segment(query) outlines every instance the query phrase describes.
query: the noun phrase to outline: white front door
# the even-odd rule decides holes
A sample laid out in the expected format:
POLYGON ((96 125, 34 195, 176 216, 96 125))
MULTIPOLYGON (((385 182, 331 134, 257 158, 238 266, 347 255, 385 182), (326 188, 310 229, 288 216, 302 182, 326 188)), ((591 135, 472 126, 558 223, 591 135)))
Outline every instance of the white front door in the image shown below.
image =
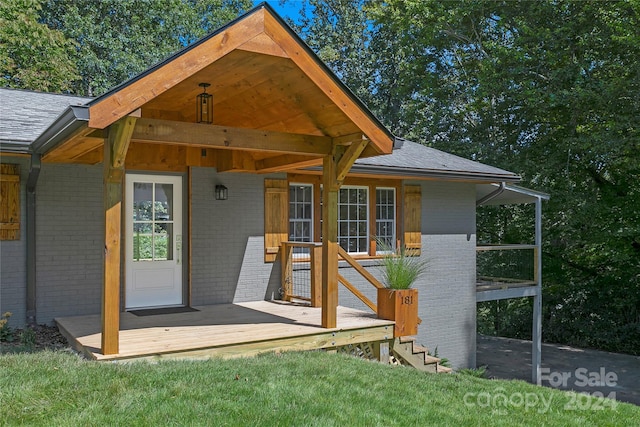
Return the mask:
POLYGON ((171 176, 126 174, 126 185, 125 216, 126 220, 126 309, 179 305, 183 304, 183 292, 182 279, 183 275, 182 242, 182 176, 171 176))

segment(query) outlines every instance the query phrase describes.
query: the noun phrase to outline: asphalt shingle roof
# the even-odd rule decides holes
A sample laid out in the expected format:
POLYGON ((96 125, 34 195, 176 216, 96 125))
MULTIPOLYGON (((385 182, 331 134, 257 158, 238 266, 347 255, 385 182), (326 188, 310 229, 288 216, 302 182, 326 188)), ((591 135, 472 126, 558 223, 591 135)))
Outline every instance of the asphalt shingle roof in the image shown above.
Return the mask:
POLYGON ((45 130, 71 105, 84 105, 93 98, 55 94, 16 89, 0 88, 0 147, 9 151, 27 151, 30 144, 45 130))
POLYGON ((411 175, 458 174, 470 177, 476 176, 480 177, 487 176, 515 181, 519 180, 519 176, 511 172, 454 155, 411 141, 399 139, 392 154, 357 159, 352 170, 357 170, 358 168, 377 169, 383 170, 388 169, 394 169, 398 175, 407 174, 411 175))
MULTIPOLYGON (((392 154, 358 159, 351 171, 362 170, 411 176, 429 176, 473 178, 489 178, 493 180, 503 180, 516 181, 520 178, 514 173, 457 156, 407 140, 398 139, 396 146, 392 154)), ((4 88, 0 88, 0 148, 7 151, 20 152, 27 152, 30 144, 58 118, 69 106, 83 105, 89 102, 92 98, 4 88)))

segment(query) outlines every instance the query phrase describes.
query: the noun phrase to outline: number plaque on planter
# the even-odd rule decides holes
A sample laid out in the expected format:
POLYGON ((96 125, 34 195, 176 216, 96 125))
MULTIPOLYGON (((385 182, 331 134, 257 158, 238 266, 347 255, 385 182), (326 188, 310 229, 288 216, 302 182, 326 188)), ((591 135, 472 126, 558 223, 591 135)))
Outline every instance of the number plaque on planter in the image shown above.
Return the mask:
POLYGON ((394 334, 395 337, 417 335, 418 317, 418 293, 417 289, 403 289, 399 290, 386 288, 379 288, 377 297, 378 307, 378 318, 395 321, 394 334))

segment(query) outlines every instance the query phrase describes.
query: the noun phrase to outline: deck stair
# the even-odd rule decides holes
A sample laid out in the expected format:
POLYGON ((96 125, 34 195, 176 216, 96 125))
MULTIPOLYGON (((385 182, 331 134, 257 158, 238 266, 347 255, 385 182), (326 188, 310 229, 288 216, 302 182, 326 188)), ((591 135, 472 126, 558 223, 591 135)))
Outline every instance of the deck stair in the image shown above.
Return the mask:
POLYGON ((411 366, 423 372, 442 373, 447 373, 451 372, 451 368, 440 365, 441 359, 430 355, 428 349, 415 343, 415 338, 411 337, 395 338, 390 349, 391 355, 401 364, 411 366))

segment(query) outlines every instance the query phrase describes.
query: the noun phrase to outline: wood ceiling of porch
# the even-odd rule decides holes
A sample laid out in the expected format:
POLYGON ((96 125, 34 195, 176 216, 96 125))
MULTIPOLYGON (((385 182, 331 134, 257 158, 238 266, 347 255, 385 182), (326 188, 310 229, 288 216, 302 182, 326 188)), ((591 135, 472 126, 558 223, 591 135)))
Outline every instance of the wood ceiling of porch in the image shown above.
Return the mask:
MULTIPOLYGON (((183 170, 190 166, 216 167, 220 171, 234 171, 268 173, 321 165, 322 157, 330 153, 334 144, 348 145, 368 137, 367 132, 373 133, 375 143, 367 146, 361 157, 380 154, 380 143, 388 150, 392 143, 381 126, 367 118, 360 106, 344 94, 321 67, 291 43, 285 30, 265 16, 264 26, 271 29, 251 37, 224 55, 211 54, 212 62, 204 66, 193 65, 211 52, 188 52, 113 93, 106 101, 98 99, 107 109, 98 104, 103 116, 121 114, 125 104, 140 107, 133 112, 138 118, 126 159, 126 168, 183 170), (202 91, 201 82, 212 84, 206 91, 214 96, 214 125, 195 124, 195 98, 202 91), (185 77, 175 76, 184 72, 185 77)), ((105 130, 85 126, 54 150, 44 155, 43 161, 94 164, 102 162, 105 130)), ((90 123, 109 123, 102 119, 94 120, 93 115, 97 105, 92 105, 90 123)))
MULTIPOLYGON (((188 166, 211 166, 223 171, 258 172, 264 173, 288 170, 322 164, 322 156, 331 152, 331 142, 342 137, 348 143, 361 138, 363 133, 290 58, 237 49, 144 104, 138 112, 140 116, 127 157, 127 167, 149 169, 181 170, 188 166), (211 83, 207 91, 214 96, 214 125, 195 124, 195 97, 202 92, 199 82, 211 83), (255 134, 238 132, 242 129, 262 131, 257 135, 264 143, 240 143, 239 138, 253 139, 255 134), (149 127, 163 128, 149 136, 149 127), (159 135, 169 133, 176 135, 175 139, 159 135), (235 144, 228 143, 228 138, 235 136, 235 144), (217 145, 216 138, 225 140, 217 145)), ((73 139, 56 151, 45 156, 44 161, 96 164, 102 162, 105 131, 85 128, 73 139)), ((365 155, 375 154, 370 149, 365 155)))
POLYGON ((88 123, 43 156, 44 162, 98 163, 102 161, 105 129, 130 114, 137 117, 126 159, 126 167, 178 170, 191 166, 209 166, 224 171, 273 172, 321 164, 322 157, 328 155, 335 145, 349 145, 366 139, 370 142, 359 156, 363 157, 392 152, 393 137, 337 79, 267 6, 253 11, 90 103, 88 123), (195 102, 202 82, 211 84, 208 91, 214 98, 214 125, 195 124, 195 102))

